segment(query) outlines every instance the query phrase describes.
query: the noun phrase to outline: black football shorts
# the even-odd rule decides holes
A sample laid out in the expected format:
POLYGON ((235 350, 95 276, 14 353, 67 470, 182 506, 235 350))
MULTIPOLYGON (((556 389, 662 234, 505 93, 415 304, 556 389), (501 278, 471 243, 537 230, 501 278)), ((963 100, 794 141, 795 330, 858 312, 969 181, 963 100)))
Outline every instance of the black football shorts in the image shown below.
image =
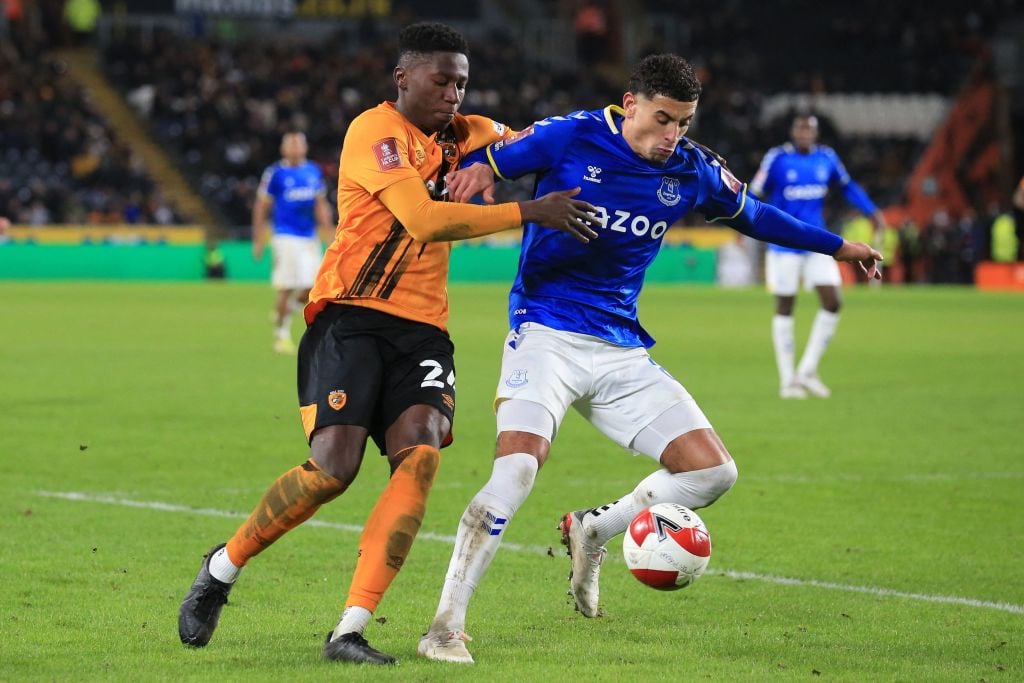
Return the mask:
MULTIPOLYGON (((298 396, 303 425, 308 441, 316 429, 331 425, 358 425, 366 428, 382 453, 386 452, 385 433, 403 411, 414 405, 423 404, 435 407, 453 424, 455 401, 454 347, 447 333, 429 324, 407 320, 369 308, 342 304, 329 304, 314 320, 303 335, 298 352, 298 396)), ((452 440, 449 433, 445 445, 452 440)))

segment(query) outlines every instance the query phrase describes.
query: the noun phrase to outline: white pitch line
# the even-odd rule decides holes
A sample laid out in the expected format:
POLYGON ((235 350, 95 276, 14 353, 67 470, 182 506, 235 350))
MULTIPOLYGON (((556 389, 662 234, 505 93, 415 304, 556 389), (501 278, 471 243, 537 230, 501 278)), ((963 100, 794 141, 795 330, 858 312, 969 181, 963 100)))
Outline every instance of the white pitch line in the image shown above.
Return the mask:
MULTIPOLYGON (((36 495, 43 497, 56 498, 73 501, 107 504, 169 512, 193 514, 207 516, 241 519, 247 518, 249 514, 210 508, 197 508, 156 501, 139 501, 104 495, 97 495, 80 492, 61 492, 37 491, 36 495)), ((334 529, 355 533, 362 533, 363 525, 330 522, 314 519, 309 519, 301 525, 305 526, 334 529)), ((544 555, 548 554, 550 546, 528 545, 507 542, 503 542, 502 546, 518 552, 524 552, 544 555)), ((428 532, 417 533, 417 539, 422 539, 443 542, 454 546, 456 536, 428 532)))
MULTIPOLYGON (((802 579, 723 569, 711 569, 706 573, 734 579, 765 582, 780 585, 816 588, 914 600, 940 604, 950 604, 978 608, 990 609, 1024 615, 1024 605, 1002 602, 994 602, 956 596, 936 595, 907 592, 884 588, 852 585, 809 579, 802 579)), ((81 492, 64 492, 36 491, 37 496, 72 501, 98 503, 169 512, 238 519, 247 517, 247 514, 211 508, 197 508, 156 501, 140 501, 105 495, 98 495, 81 492)), ((305 522, 303 526, 327 528, 356 533, 362 533, 362 525, 329 522, 312 519, 305 522)), ((551 546, 529 545, 504 542, 501 547, 514 551, 547 556, 552 550, 551 546)), ((417 538, 454 545, 455 536, 422 531, 417 538)))

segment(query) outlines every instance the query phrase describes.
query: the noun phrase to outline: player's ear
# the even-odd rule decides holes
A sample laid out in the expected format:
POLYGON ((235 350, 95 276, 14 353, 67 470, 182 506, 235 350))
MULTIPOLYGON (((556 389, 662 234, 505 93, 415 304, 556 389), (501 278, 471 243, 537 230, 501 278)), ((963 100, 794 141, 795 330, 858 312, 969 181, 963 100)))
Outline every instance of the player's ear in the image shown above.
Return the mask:
POLYGON ((626 118, 631 118, 635 115, 636 103, 636 96, 632 93, 627 91, 623 96, 623 108, 626 113, 626 118))
POLYGON ((393 78, 397 87, 401 90, 406 90, 408 86, 407 81, 408 76, 406 70, 400 66, 396 66, 393 72, 393 78))

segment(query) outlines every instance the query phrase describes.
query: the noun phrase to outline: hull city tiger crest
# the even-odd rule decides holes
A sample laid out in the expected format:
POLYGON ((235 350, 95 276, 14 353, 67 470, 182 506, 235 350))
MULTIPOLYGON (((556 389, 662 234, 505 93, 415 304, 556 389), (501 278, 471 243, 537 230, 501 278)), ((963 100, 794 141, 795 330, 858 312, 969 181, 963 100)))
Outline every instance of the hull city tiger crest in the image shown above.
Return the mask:
POLYGON ((664 176, 662 180, 661 184, 656 193, 659 200, 666 206, 674 206, 679 203, 681 199, 681 195, 679 191, 680 183, 680 179, 664 176))
POLYGON ((339 411, 344 407, 347 401, 347 393, 343 390, 334 390, 329 393, 328 398, 328 403, 333 410, 339 411))

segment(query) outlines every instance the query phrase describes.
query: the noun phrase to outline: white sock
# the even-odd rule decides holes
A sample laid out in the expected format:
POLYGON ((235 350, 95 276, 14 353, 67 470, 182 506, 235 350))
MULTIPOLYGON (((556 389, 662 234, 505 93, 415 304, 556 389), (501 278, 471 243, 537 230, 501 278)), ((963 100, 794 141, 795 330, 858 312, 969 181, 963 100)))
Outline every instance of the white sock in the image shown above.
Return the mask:
POLYGON ((332 635, 331 640, 335 640, 342 635, 353 632, 362 634, 365 628, 368 624, 372 616, 372 612, 360 606, 347 606, 344 610, 340 620, 332 635))
POLYGON ((589 511, 582 519, 583 529, 595 545, 602 546, 610 539, 626 530, 629 524, 640 511, 659 503, 676 503, 692 509, 707 507, 732 487, 737 477, 737 469, 733 460, 726 463, 709 468, 673 474, 661 468, 645 479, 629 494, 614 502, 589 511))
POLYGON ((772 319, 772 336, 780 382, 780 386, 785 387, 792 383, 794 372, 794 361, 795 357, 794 344, 794 320, 792 316, 774 315, 772 319))
POLYGON ((837 327, 839 319, 839 314, 820 309, 816 315, 808 341, 797 370, 798 376, 814 376, 817 372, 818 365, 822 356, 827 348, 837 327))
POLYGON ((282 321, 278 325, 275 330, 275 334, 278 339, 291 339, 291 323, 292 315, 290 313, 285 315, 282 321))
POLYGON ((227 553, 226 547, 222 547, 212 555, 209 561, 209 573, 216 579, 225 583, 233 583, 237 578, 242 568, 237 566, 232 563, 227 553))
POLYGON ((504 530, 531 490, 537 473, 538 463, 535 457, 526 453, 517 453, 497 458, 494 462, 491 478, 469 503, 460 521, 454 549, 431 630, 464 630, 468 604, 500 545, 504 530))

